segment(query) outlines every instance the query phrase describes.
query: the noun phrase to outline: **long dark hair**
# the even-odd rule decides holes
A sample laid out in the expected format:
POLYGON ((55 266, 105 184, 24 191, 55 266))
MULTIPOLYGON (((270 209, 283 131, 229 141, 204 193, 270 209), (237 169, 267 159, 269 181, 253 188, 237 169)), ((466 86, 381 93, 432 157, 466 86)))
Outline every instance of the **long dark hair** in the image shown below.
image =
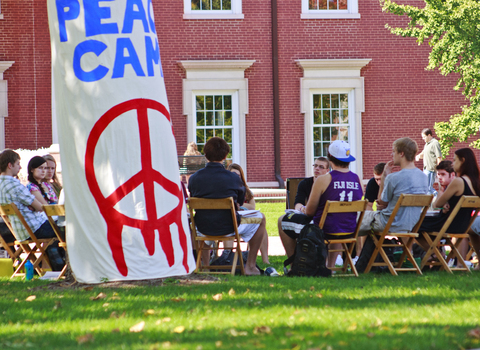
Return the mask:
POLYGON ((464 161, 458 171, 458 176, 466 175, 471 180, 472 186, 477 196, 480 195, 480 171, 478 165, 477 160, 473 151, 469 148, 463 148, 456 151, 455 150, 455 154, 459 159, 463 159, 464 161))
POLYGON ((28 181, 36 185, 39 189, 42 195, 48 203, 48 198, 41 184, 34 178, 33 174, 33 170, 39 167, 45 163, 47 163, 45 159, 39 156, 34 156, 36 157, 31 158, 28 164, 27 171, 28 169, 28 181))
POLYGON ((248 186, 246 182, 245 176, 242 168, 239 164, 233 163, 232 163, 228 166, 227 170, 231 171, 234 169, 239 171, 241 180, 246 189, 245 200, 246 203, 250 202, 250 201, 254 196, 252 192, 248 186))

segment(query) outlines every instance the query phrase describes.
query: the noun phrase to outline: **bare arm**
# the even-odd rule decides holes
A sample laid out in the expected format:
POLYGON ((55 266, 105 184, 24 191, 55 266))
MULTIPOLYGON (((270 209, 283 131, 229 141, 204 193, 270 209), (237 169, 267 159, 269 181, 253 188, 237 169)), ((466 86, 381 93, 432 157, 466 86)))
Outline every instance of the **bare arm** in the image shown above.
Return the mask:
POLYGON ((242 206, 248 209, 249 210, 255 210, 255 200, 252 196, 252 199, 248 202, 244 202, 242 206))
POLYGON ((415 160, 418 161, 422 159, 423 159, 424 150, 423 152, 422 150, 422 152, 416 155, 415 160))
POLYGON ((331 176, 328 172, 328 174, 320 176, 315 180, 308 202, 306 206, 305 214, 312 217, 315 215, 319 202, 321 196, 330 183, 331 181, 331 176))
POLYGON ((393 170, 393 165, 394 167, 393 161, 390 161, 386 163, 386 164, 383 172, 381 178, 378 195, 377 202, 382 208, 387 206, 389 202, 385 202, 381 200, 381 198, 384 188, 387 175, 389 175, 393 170))
MULTIPOLYGON (((43 211, 42 207, 42 203, 35 198, 33 202, 31 203, 30 207, 34 209, 36 211, 43 211)), ((45 202, 45 204, 49 204, 47 203, 45 202)))
POLYGON ((294 209, 298 211, 300 211, 305 214, 305 208, 306 208, 303 204, 299 203, 297 203, 296 202, 295 207, 294 209))
MULTIPOLYGON (((48 203, 41 194, 40 191, 34 191, 30 193, 33 195, 34 195, 35 199, 42 205, 47 205, 48 203)), ((41 206, 40 209, 41 210, 42 210, 41 206)))
POLYGON ((448 186, 445 191, 439 196, 433 205, 435 206, 433 207, 439 208, 443 207, 453 195, 460 195, 463 193, 464 189, 464 184, 461 178, 455 178, 448 186))

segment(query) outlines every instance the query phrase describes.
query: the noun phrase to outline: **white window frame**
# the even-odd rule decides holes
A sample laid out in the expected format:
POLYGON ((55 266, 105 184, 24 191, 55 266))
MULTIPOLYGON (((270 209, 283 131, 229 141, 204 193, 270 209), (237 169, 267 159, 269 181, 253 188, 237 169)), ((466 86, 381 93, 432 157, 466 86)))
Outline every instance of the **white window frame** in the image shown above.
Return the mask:
POLYGON ((301 19, 358 19, 361 17, 358 11, 358 0, 347 0, 347 10, 309 10, 309 0, 302 0, 302 8, 301 19))
POLYGON ((231 10, 191 10, 191 0, 183 0, 184 4, 184 12, 183 19, 244 19, 244 16, 242 12, 242 0, 231 0, 231 10))
POLYGON ((186 77, 183 81, 183 114, 187 116, 187 138, 188 142, 196 139, 196 111, 195 96, 198 94, 212 95, 228 94, 232 94, 232 106, 233 120, 234 128, 232 138, 233 150, 232 161, 241 165, 247 175, 246 148, 246 124, 245 120, 248 113, 248 79, 245 78, 245 70, 253 65, 256 60, 206 60, 204 61, 179 61, 178 63, 186 72, 186 77), (236 104, 236 111, 233 110, 236 104))
POLYGON ((311 166, 313 158, 313 94, 321 92, 349 92, 349 122, 350 126, 349 135, 349 142, 352 149, 352 153, 355 157, 357 161, 351 163, 350 167, 362 180, 363 176, 362 145, 362 128, 361 115, 364 110, 364 78, 360 76, 360 70, 369 63, 371 59, 309 59, 305 60, 296 60, 297 64, 304 70, 304 76, 300 81, 300 108, 305 117, 305 172, 306 176, 313 176, 313 170, 311 166))
POLYGON ((3 19, 4 17, 1 10, 1 0, 0 1, 0 19, 3 19))
POLYGON ((5 149, 5 119, 8 115, 8 82, 5 80, 3 80, 3 73, 15 63, 15 61, 0 61, 0 147, 2 150, 5 149))

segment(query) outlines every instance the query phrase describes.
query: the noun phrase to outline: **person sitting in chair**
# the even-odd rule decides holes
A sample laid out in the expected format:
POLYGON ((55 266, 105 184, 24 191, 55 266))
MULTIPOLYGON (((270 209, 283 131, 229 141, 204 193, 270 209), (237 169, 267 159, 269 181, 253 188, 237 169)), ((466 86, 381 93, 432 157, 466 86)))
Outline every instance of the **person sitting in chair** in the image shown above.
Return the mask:
MULTIPOLYGON (((226 141, 218 137, 211 137, 204 146, 204 154, 208 161, 206 167, 199 170, 191 176, 188 185, 189 192, 191 197, 208 198, 222 198, 233 197, 237 209, 243 204, 245 195, 245 188, 241 182, 240 177, 224 168, 223 163, 230 151, 230 148, 226 141)), ((262 241, 267 238, 265 218, 263 214, 258 213, 259 224, 242 223, 243 220, 237 212, 238 232, 245 242, 249 242, 250 246, 250 250, 245 267, 245 273, 248 275, 259 275, 260 273, 256 266, 256 258, 262 241)), ((198 231, 207 235, 218 236, 233 234, 233 221, 230 212, 225 210, 200 210, 195 215, 195 221, 198 231)), ((251 215, 248 220, 252 219, 251 215)))

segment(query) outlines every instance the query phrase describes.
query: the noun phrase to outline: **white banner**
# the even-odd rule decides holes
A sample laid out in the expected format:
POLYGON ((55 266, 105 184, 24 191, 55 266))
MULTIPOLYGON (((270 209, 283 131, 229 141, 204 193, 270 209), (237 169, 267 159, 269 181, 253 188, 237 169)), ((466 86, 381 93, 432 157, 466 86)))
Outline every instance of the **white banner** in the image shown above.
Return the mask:
POLYGON ((151 0, 47 0, 52 52, 52 66, 63 180, 66 195, 67 245, 71 267, 78 281, 88 283, 96 283, 107 280, 138 280, 188 274, 194 270, 194 262, 183 194, 180 186, 177 154, 166 94, 151 0))

